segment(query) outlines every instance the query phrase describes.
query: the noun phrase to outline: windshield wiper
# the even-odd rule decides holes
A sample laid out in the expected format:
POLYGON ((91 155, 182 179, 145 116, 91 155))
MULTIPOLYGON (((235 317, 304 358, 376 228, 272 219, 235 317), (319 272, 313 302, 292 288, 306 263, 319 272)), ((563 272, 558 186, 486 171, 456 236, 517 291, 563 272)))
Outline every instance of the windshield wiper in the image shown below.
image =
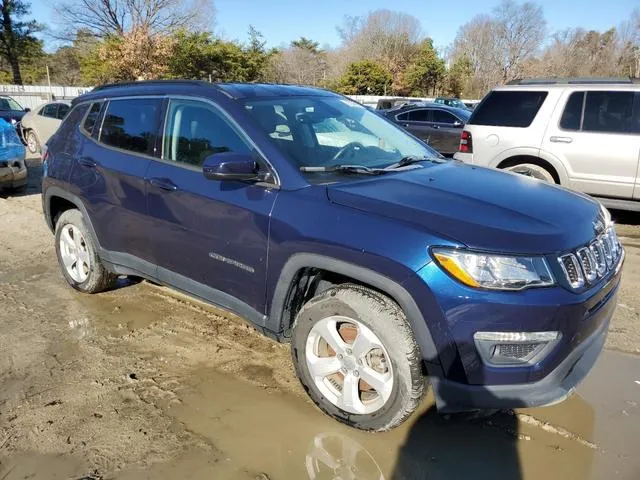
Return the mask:
POLYGON ((362 165, 353 165, 343 164, 345 165, 321 166, 301 166, 299 171, 306 172, 335 172, 348 173, 361 174, 378 175, 386 172, 386 169, 376 168, 372 168, 362 165))
POLYGON ((435 163, 442 163, 446 161, 446 158, 427 157, 405 156, 395 163, 384 168, 384 170, 392 170, 408 166, 414 164, 427 161, 435 163))

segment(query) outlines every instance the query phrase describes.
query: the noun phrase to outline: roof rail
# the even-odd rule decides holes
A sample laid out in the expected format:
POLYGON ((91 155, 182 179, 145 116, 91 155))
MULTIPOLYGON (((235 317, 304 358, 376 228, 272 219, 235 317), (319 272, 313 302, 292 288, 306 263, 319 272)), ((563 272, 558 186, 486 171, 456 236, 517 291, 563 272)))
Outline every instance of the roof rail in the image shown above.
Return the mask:
POLYGON ((147 86, 160 85, 190 85, 211 86, 215 85, 206 81, 198 80, 144 80, 140 81, 123 82, 106 84, 98 86, 91 90, 91 92, 101 91, 121 87, 142 86, 149 85, 147 86))
POLYGON ((577 77, 573 78, 542 78, 516 79, 509 82, 506 85, 542 85, 565 84, 631 84, 640 83, 640 79, 636 78, 622 77, 618 78, 614 77, 577 77))

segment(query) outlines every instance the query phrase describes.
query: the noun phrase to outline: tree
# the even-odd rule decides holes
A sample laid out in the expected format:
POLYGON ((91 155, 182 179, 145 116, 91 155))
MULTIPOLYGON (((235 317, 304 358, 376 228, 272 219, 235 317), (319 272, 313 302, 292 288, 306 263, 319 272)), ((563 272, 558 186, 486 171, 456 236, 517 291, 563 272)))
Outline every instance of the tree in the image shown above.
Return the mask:
POLYGON ((505 0, 489 15, 478 15, 459 28, 453 47, 453 58, 466 54, 470 60, 473 68, 472 88, 475 94, 481 96, 496 85, 504 83, 523 75, 523 68, 531 59, 535 58, 545 37, 546 25, 542 8, 531 2, 518 3, 512 0, 505 0))
POLYGON ((160 78, 168 72, 169 68, 166 60, 171 54, 173 43, 172 39, 164 34, 152 33, 145 27, 139 27, 121 36, 108 37, 104 44, 99 47, 98 55, 101 60, 111 67, 111 72, 115 80, 120 81, 143 80, 160 78))
POLYGON ((282 50, 273 56, 271 63, 271 79, 277 82, 310 85, 315 85, 324 84, 327 78, 328 65, 326 52, 319 48, 319 43, 303 37, 299 39, 292 41, 289 47, 282 50))
POLYGON ((30 6, 22 0, 2 0, 2 14, 0 32, 0 54, 6 61, 9 65, 12 71, 12 80, 14 84, 22 85, 23 81, 20 68, 20 57, 30 56, 25 52, 42 52, 42 43, 32 35, 42 30, 42 27, 33 20, 22 20, 22 18, 30 14, 30 6))
POLYGON ((405 73, 405 81, 407 85, 415 95, 422 96, 428 95, 430 90, 434 94, 438 83, 443 79, 445 72, 445 63, 438 55, 433 45, 432 39, 428 38, 422 42, 417 53, 408 67, 405 73))
POLYGON ((446 93, 455 97, 461 97, 463 93, 469 88, 469 81, 471 78, 473 71, 471 62, 469 58, 465 53, 455 60, 447 73, 446 93))
POLYGON ((392 76, 390 71, 384 66, 368 60, 357 62, 350 64, 339 82, 338 90, 342 93, 350 95, 383 95, 387 94, 392 81, 392 76))
POLYGON ((419 20, 409 14, 382 9, 371 12, 365 17, 345 17, 343 24, 338 30, 343 42, 340 54, 347 62, 358 62, 364 60, 369 60, 385 65, 392 74, 393 78, 392 89, 396 92, 402 92, 405 88, 403 81, 403 75, 405 70, 418 50, 423 37, 422 29, 419 20))
MULTIPOLYGON (((110 36, 122 36, 126 33, 136 31, 147 31, 151 34, 167 34, 182 28, 205 29, 211 26, 215 12, 215 8, 210 0, 66 0, 57 6, 56 13, 63 30, 72 32, 79 28, 86 29, 96 36, 103 38, 110 36)), ((65 38, 65 34, 60 35, 65 38)))

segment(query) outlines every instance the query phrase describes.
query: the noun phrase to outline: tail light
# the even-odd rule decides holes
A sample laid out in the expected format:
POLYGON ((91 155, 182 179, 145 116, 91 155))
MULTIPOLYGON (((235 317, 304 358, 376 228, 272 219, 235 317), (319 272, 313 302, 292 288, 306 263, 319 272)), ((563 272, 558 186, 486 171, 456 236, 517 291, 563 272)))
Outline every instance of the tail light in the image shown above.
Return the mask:
POLYGON ((473 151, 472 141, 472 137, 471 133, 465 130, 461 134, 460 144, 459 147, 459 151, 463 153, 472 153, 473 151))

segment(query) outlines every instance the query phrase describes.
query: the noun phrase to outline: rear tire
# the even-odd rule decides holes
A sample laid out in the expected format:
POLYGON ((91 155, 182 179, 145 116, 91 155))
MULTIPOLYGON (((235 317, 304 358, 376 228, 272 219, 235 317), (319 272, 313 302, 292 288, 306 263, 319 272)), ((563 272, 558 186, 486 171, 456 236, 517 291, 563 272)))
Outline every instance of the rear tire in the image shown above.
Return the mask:
POLYGON ((60 215, 55 224, 55 244, 57 257, 63 274, 69 285, 75 289, 85 293, 97 293, 113 287, 118 276, 110 272, 103 265, 97 253, 97 248, 90 233, 85 225, 82 213, 76 209, 69 209, 60 215))
POLYGON ((351 283, 331 288, 312 299, 302 307, 295 320, 292 333, 292 355, 297 375, 310 397, 321 410, 341 422, 359 429, 371 431, 386 431, 403 423, 421 403, 425 388, 425 379, 422 373, 422 356, 403 311, 392 299, 370 289, 351 283))
POLYGON ((550 183, 556 183, 554 176, 548 170, 543 167, 536 164, 524 163, 504 168, 505 170, 531 177, 550 183))

